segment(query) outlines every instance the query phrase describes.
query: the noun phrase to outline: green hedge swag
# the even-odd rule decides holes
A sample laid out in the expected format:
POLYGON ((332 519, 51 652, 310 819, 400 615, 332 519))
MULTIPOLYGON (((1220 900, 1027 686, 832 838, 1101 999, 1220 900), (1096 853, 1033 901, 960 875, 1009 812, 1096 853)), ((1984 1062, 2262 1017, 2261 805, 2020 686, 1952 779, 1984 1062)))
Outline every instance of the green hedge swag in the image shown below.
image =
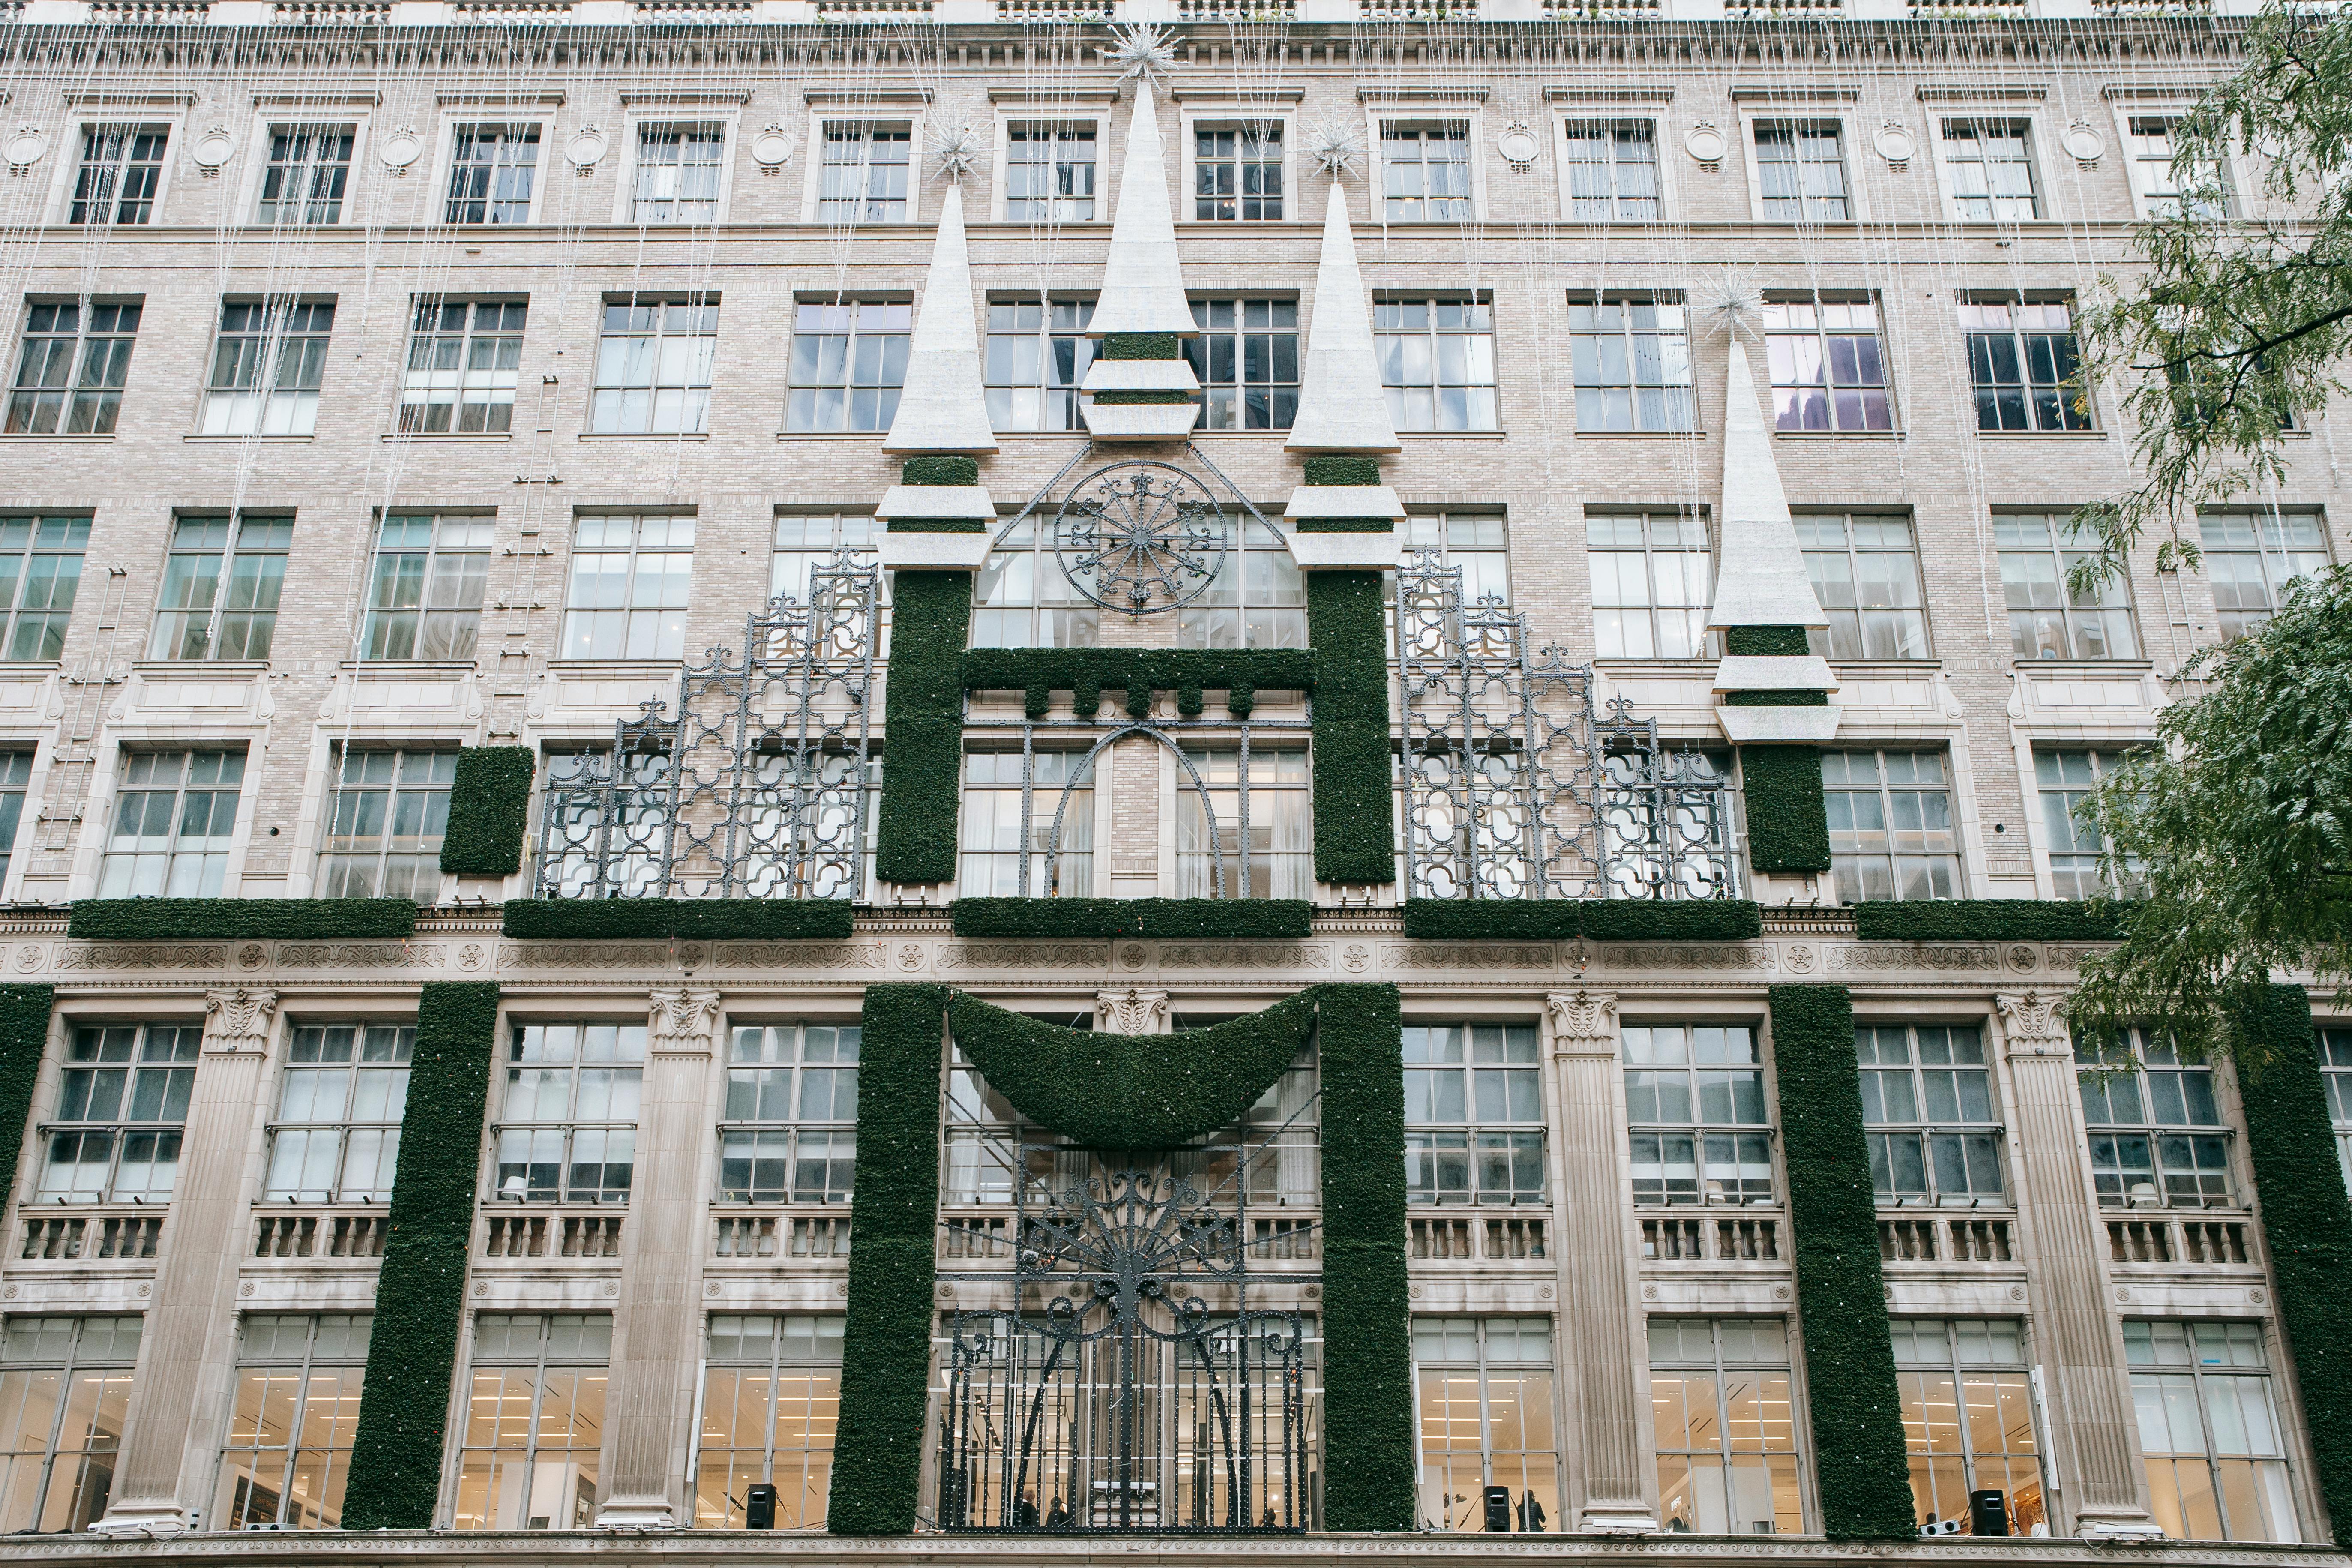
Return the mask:
POLYGON ((918 1525, 933 1331, 940 1089, 948 1039, 1028 1121, 1112 1156, 1178 1149, 1241 1118, 1312 1040, 1318 1051, 1324 1258, 1320 1303, 1326 1338, 1351 1348, 1323 1369, 1325 1525, 1332 1530, 1410 1530, 1415 1501, 1406 1258, 1401 1001, 1392 984, 1318 984, 1253 1015, 1180 1036, 1102 1033, 1048 1025, 936 984, 888 984, 868 987, 863 1014, 857 1186, 830 1528, 838 1534, 904 1534, 918 1525))

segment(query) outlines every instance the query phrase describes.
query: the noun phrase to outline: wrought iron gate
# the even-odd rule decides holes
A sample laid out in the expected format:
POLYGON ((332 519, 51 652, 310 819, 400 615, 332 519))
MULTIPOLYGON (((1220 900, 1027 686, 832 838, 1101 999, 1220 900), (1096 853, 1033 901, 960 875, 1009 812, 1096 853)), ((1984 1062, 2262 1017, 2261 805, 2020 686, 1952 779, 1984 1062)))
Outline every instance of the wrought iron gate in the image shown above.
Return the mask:
POLYGON ((950 1319, 948 1387, 939 1427, 938 1522, 950 1531, 1304 1531, 1315 1511, 1316 1436, 1304 1314, 1250 1307, 1245 1180, 1204 1194, 1184 1154, 1102 1159, 1062 1146, 1024 1145, 1025 1178, 1015 1182, 1014 1267, 1006 1272, 940 1276, 1013 1287, 1013 1307, 961 1310, 950 1319))

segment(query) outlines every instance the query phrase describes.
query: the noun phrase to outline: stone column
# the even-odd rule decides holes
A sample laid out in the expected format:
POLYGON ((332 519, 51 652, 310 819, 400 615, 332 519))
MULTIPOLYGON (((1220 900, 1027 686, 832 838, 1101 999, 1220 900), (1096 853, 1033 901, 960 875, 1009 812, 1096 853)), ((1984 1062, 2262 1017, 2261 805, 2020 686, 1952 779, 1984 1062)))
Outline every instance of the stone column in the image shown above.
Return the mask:
POLYGON ((263 1077, 279 998, 269 991, 236 989, 205 993, 206 1023, 183 1139, 173 1198, 165 1219, 114 1489, 98 1531, 175 1533, 200 1526, 219 1458, 235 1373, 236 1286, 242 1259, 252 1250, 247 1234, 257 1118, 264 1115, 263 1077))
POLYGON ((652 993, 648 1055, 640 1100, 634 1183, 616 1313, 607 1415, 611 1426, 609 1477, 596 1527, 676 1528, 688 1514, 677 1499, 684 1471, 675 1445, 691 1415, 700 1352, 702 1263, 711 1243, 705 1199, 709 1183, 708 1086, 721 1016, 719 993, 707 989, 670 989, 652 993))
POLYGON ((1643 1392, 1636 1381, 1638 1306, 1628 1196, 1620 1167, 1627 1133, 1618 1112, 1619 1048, 1614 996, 1580 990, 1549 995, 1546 1013, 1559 1105, 1555 1255, 1559 1262, 1562 1309, 1562 1365, 1573 1394, 1569 1427, 1575 1432, 1581 1487, 1574 1478, 1566 1513, 1582 1532, 1653 1533, 1659 1528, 1641 1432, 1643 1392))
POLYGON ((2021 1180, 2020 1208, 2032 1239, 2030 1286, 2033 1301, 2038 1357, 2045 1370, 2045 1409, 2063 1495, 2078 1533, 2094 1538, 2158 1539, 2162 1533, 2147 1509, 2119 1326, 2109 1310, 2105 1238, 2085 1169, 2073 1044, 2055 995, 2026 994, 1997 996, 2016 1112, 2014 1131, 2021 1180))

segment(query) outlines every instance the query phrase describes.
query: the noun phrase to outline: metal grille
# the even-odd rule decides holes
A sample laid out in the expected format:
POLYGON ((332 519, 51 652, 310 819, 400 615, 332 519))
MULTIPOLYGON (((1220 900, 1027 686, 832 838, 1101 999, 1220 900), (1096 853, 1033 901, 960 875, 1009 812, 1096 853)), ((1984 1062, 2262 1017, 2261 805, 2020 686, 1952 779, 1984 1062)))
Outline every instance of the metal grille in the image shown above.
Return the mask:
POLYGON ((535 895, 549 898, 856 898, 865 893, 868 825, 877 777, 870 745, 880 570, 845 554, 811 570, 806 605, 782 594, 749 617, 741 656, 721 646, 681 671, 674 715, 658 698, 645 702, 641 718, 617 721, 611 750, 551 759, 535 871, 535 895))
POLYGON ((1728 898, 1738 890, 1727 784, 1701 752, 1664 749, 1654 719, 1635 721, 1624 699, 1611 700, 1607 720, 1596 719, 1591 665, 1571 664, 1557 647, 1528 658, 1524 618, 1492 595, 1465 605, 1462 569, 1418 552, 1399 571, 1397 605, 1404 735, 1404 859, 1409 897, 1452 899, 1728 898))

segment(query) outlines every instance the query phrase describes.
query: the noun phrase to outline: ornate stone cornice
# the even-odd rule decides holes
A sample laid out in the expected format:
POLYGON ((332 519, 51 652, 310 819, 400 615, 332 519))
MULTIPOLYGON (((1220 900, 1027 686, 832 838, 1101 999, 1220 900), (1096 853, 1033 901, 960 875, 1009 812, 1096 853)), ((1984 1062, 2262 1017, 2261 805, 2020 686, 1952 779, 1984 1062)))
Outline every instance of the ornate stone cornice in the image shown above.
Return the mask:
POLYGON ((231 990, 208 990, 205 995, 206 1021, 203 1047, 208 1053, 266 1053, 278 1006, 278 994, 274 991, 240 988, 231 990))

